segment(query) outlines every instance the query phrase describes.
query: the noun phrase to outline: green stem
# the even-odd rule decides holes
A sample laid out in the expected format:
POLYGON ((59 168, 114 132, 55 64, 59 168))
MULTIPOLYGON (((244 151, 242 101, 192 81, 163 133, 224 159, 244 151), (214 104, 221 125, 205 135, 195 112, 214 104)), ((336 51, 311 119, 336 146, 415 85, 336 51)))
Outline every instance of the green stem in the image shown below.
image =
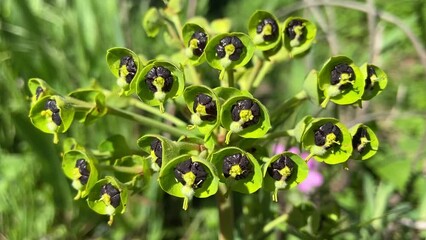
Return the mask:
POLYGON ((195 134, 189 130, 183 129, 178 128, 152 119, 147 117, 142 116, 128 111, 108 106, 108 113, 114 115, 127 119, 135 121, 151 128, 152 129, 156 129, 164 131, 179 137, 183 135, 184 136, 195 136, 195 134))
POLYGON ((274 110, 275 111, 271 113, 271 121, 273 126, 275 126, 279 123, 283 123, 290 114, 294 112, 292 111, 306 100, 308 99, 307 93, 303 90, 301 91, 291 98, 285 101, 274 110))
POLYGON ((180 119, 170 114, 165 112, 163 113, 157 108, 150 106, 144 103, 137 99, 133 98, 131 98, 129 102, 130 105, 138 108, 144 111, 148 112, 165 119, 169 121, 179 127, 186 127, 187 125, 187 123, 186 123, 180 119))
POLYGON ((230 195, 227 199, 225 196, 227 190, 225 185, 220 185, 219 188, 218 192, 216 194, 217 203, 218 207, 219 215, 220 229, 219 236, 219 240, 232 240, 233 238, 234 220, 233 212, 233 208, 231 196, 230 195))
POLYGON ((294 129, 290 129, 288 130, 278 131, 270 133, 264 136, 263 139, 271 140, 276 138, 285 137, 293 136, 294 134, 294 129))
POLYGON ((228 87, 234 87, 235 83, 234 82, 234 73, 233 69, 228 69, 230 70, 226 70, 227 75, 228 87))
POLYGON ((256 61, 254 66, 250 75, 250 78, 248 79, 246 88, 249 92, 251 90, 254 84, 255 80, 259 74, 260 71, 264 65, 264 61, 258 58, 257 57, 257 61, 256 61))
POLYGON ((66 96, 64 98, 67 103, 71 104, 76 111, 86 111, 91 109, 97 105, 95 103, 91 103, 80 100, 72 97, 66 96))
POLYGON ((189 151, 198 150, 196 151, 200 150, 200 145, 196 143, 182 142, 177 142, 175 143, 178 148, 182 150, 189 151))
POLYGON ((273 63, 275 63, 271 60, 272 61, 264 62, 260 68, 256 77, 251 87, 253 88, 257 88, 264 79, 266 75, 271 69, 273 67, 273 63))
POLYGON ((144 174, 144 170, 143 167, 139 166, 128 167, 126 166, 122 166, 104 165, 98 165, 99 168, 106 170, 110 170, 123 173, 134 174, 142 175, 144 174))

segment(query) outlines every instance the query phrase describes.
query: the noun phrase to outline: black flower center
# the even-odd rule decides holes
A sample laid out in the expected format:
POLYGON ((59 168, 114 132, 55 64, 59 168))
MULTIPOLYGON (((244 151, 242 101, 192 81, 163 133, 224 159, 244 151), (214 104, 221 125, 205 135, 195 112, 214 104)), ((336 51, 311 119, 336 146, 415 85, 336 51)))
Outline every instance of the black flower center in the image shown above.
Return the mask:
POLYGON ((45 105, 45 109, 50 110, 52 113, 51 118, 54 123, 58 126, 60 126, 62 122, 59 112, 60 112, 60 109, 57 107, 56 102, 56 101, 52 99, 48 99, 45 105))
POLYGON ((274 41, 277 39, 278 35, 278 26, 275 20, 271 18, 268 18, 261 20, 257 26, 256 30, 257 34, 263 34, 263 39, 266 41, 274 41))
POLYGON ((207 173, 204 168, 199 162, 194 162, 191 158, 187 160, 180 163, 175 167, 174 172, 175 177, 181 184, 185 186, 186 185, 190 186, 195 189, 202 187, 202 185, 206 179, 207 177, 207 173))
POLYGON ((299 41, 303 41, 306 37, 306 29, 304 25, 302 20, 294 19, 295 20, 291 20, 288 25, 285 29, 285 33, 289 38, 291 40, 295 39, 299 41))
POLYGON ((374 86, 374 83, 371 78, 374 77, 378 78, 377 77, 377 75, 375 70, 373 66, 369 65, 367 67, 367 75, 368 75, 366 79, 365 80, 366 84, 365 85, 365 89, 367 89, 372 90, 374 86))
POLYGON ((331 85, 335 85, 340 84, 339 89, 342 90, 349 88, 353 83, 356 77, 352 67, 345 63, 341 63, 337 65, 336 65, 331 72, 331 77, 330 81, 331 85))
POLYGON ((120 67, 118 72, 119 74, 119 76, 125 76, 126 82, 129 83, 130 83, 136 74, 137 70, 137 66, 134 61, 134 59, 130 56, 125 56, 120 59, 120 67), (125 67, 124 69, 122 68, 125 67))
POLYGON ((199 93, 195 98, 193 106, 193 110, 194 112, 199 114, 201 119, 205 121, 211 121, 216 120, 217 114, 216 102, 209 96, 203 93, 199 93))
POLYGON ((297 166, 292 159, 288 156, 286 156, 282 155, 279 159, 271 163, 267 170, 269 175, 276 181, 283 180, 281 179, 286 180, 297 170, 297 166))
POLYGON ((155 163, 160 167, 162 166, 162 145, 160 140, 156 138, 152 141, 150 147, 151 145, 151 156, 155 159, 155 163))
POLYGON ((78 168, 80 175, 79 179, 82 185, 83 185, 87 184, 88 178, 89 180, 90 170, 90 166, 86 160, 84 159, 78 159, 76 162, 75 167, 78 168))
POLYGON ((248 177, 252 172, 253 171, 253 167, 248 158, 240 153, 239 153, 231 155, 225 157, 223 162, 222 169, 225 178, 231 177, 237 180, 244 179, 248 177))
POLYGON ((239 38, 235 36, 227 36, 220 40, 219 44, 216 47, 216 56, 220 58, 224 58, 226 55, 232 61, 237 61, 240 59, 241 55, 244 51, 245 46, 239 38))
POLYGON ((195 31, 197 32, 194 32, 190 39, 188 43, 188 48, 189 46, 192 50, 193 54, 197 56, 201 56, 207 43, 208 39, 208 37, 206 33, 199 31, 195 31))
POLYGON ((42 87, 40 86, 39 85, 36 89, 35 96, 36 94, 36 100, 38 100, 38 99, 43 92, 44 91, 42 87))
POLYGON ((145 77, 145 81, 148 86, 149 90, 154 93, 158 91, 164 92, 168 92, 172 89, 174 78, 171 72, 166 68, 162 66, 157 66, 159 67, 154 67, 147 73, 145 77))
POLYGON ((243 99, 245 100, 240 100, 235 103, 231 108, 232 120, 238 122, 242 122, 242 128, 245 128, 258 123, 260 119, 261 113, 259 105, 255 102, 250 99, 243 99))
POLYGON ((340 145, 340 144, 342 140, 342 134, 341 130, 337 126, 330 122, 327 122, 318 129, 314 131, 315 145, 319 146, 323 146, 325 149, 329 149, 331 147, 336 145, 340 145))
POLYGON ((107 183, 101 187, 100 194, 100 198, 103 199, 105 194, 109 196, 110 205, 111 205, 115 208, 117 208, 120 204, 121 199, 120 195, 120 191, 110 183, 107 183))
POLYGON ((359 153, 363 153, 366 149, 367 145, 370 141, 370 137, 366 129, 362 127, 360 127, 355 134, 352 139, 352 144, 353 148, 357 150, 359 153))

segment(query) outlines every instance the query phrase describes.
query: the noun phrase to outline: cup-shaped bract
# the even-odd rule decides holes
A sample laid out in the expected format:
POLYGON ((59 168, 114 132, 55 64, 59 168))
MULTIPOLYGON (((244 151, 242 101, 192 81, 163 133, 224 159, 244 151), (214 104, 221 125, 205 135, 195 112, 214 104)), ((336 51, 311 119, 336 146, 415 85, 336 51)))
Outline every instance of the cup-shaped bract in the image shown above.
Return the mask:
POLYGON ((121 213, 122 215, 125 211, 127 202, 128 194, 128 190, 126 186, 115 178, 111 176, 106 176, 106 177, 96 182, 89 194, 87 200, 88 206, 94 211, 99 214, 104 215, 108 215, 110 216, 108 224, 111 225, 113 222, 113 218, 116 213, 121 213))
POLYGON ((352 138, 346 126, 341 123, 336 119, 332 118, 313 118, 307 125, 302 137, 302 144, 303 148, 309 151, 311 156, 313 156, 315 160, 329 164, 336 164, 344 162, 348 160, 352 153, 352 138))
POLYGON ((299 17, 289 17, 284 21, 283 26, 283 46, 288 52, 291 57, 294 57, 301 54, 305 54, 309 50, 315 39, 317 30, 315 25, 310 21, 306 19, 299 17))
POLYGON ((136 85, 136 92, 140 99, 144 102, 152 106, 160 106, 160 110, 164 112, 164 103, 167 99, 171 98, 172 99, 182 94, 184 87, 185 81, 183 72, 180 68, 169 62, 163 61, 152 61, 141 70, 140 76, 136 85))
POLYGON ((95 163, 95 159, 88 154, 83 150, 69 150, 64 153, 63 158, 62 164, 62 168, 65 174, 68 178, 72 180, 72 185, 78 192, 74 199, 84 198, 88 195, 92 187, 94 186, 98 179, 98 172, 95 163))
POLYGON ((53 95, 57 94, 55 90, 48 85, 45 81, 39 78, 32 78, 28 80, 28 88, 32 96, 31 99, 31 106, 32 106, 40 99, 45 96, 49 95, 53 95))
POLYGON ((251 59, 254 53, 255 48, 253 43, 250 37, 244 33, 236 32, 230 33, 225 33, 217 35, 210 40, 207 45, 205 49, 206 59, 210 66, 217 69, 222 70, 227 70, 243 66, 247 64, 251 59))
POLYGON ((379 141, 376 135, 367 125, 362 124, 358 124, 348 129, 352 137, 352 145, 353 149, 352 156, 353 159, 361 160, 365 160, 370 158, 376 154, 378 150, 379 146, 379 141))
POLYGON ((219 126, 220 123, 219 116, 221 104, 218 97, 216 95, 211 89, 205 86, 199 85, 194 85, 186 88, 183 94, 186 104, 191 113, 191 123, 198 127, 199 131, 205 135, 207 139, 211 134, 214 129, 219 126))
POLYGON ((149 154, 151 159, 151 167, 154 171, 158 171, 170 160, 174 158, 179 155, 180 151, 174 142, 162 136, 154 134, 147 134, 138 139, 137 144, 144 152, 149 154))
POLYGON ((185 45, 185 54, 188 58, 190 63, 194 65, 198 65, 202 63, 205 59, 205 53, 204 51, 209 40, 209 36, 207 32, 204 28, 197 24, 193 23, 186 23, 182 29, 183 40, 185 45))
POLYGON ((324 99, 324 97, 323 92, 319 89, 318 78, 318 73, 317 71, 313 69, 308 74, 305 79, 303 86, 303 88, 307 95, 310 101, 317 105, 321 104, 321 103, 324 99))
POLYGON ((246 96, 236 96, 226 100, 222 106, 220 116, 222 125, 229 131, 226 142, 229 142, 229 138, 231 133, 235 133, 242 137, 247 138, 259 138, 264 136, 268 131, 271 127, 269 114, 265 106, 261 102, 254 98, 246 96))
POLYGON ((194 196, 198 198, 206 198, 216 193, 218 189, 218 185, 219 179, 215 167, 210 162, 198 157, 185 154, 177 157, 171 160, 160 170, 159 179, 160 187, 169 194, 180 198, 184 198, 183 209, 186 210, 188 206, 188 203, 194 196))
POLYGON ((263 166, 263 185, 264 189, 273 193, 272 200, 277 202, 278 198, 278 191, 280 190, 293 188, 303 181, 307 176, 309 170, 307 164, 301 157, 296 154, 289 152, 284 152, 270 158, 263 166))
POLYGON ((108 66, 110 70, 117 79, 117 84, 121 89, 120 95, 121 93, 127 96, 135 92, 136 86, 136 82, 138 75, 143 67, 142 63, 138 55, 129 49, 120 47, 115 47, 107 50, 106 59, 108 66))
POLYGON ((130 183, 132 187, 139 187, 142 189, 145 185, 149 183, 152 171, 151 170, 151 165, 150 160, 146 158, 138 155, 128 155, 118 159, 114 163, 114 167, 119 168, 132 168, 135 170, 133 173, 125 172, 117 172, 113 175, 121 182, 130 183))
POLYGON ((364 92, 365 84, 364 76, 351 59, 345 56, 335 56, 327 60, 320 71, 318 75, 319 88, 323 91, 325 99, 321 105, 322 107, 326 107, 329 100, 339 105, 345 105, 352 104, 358 101, 362 98, 364 92))
POLYGON ((70 93, 69 96, 76 99, 91 103, 93 104, 93 107, 85 111, 80 111, 75 113, 75 118, 79 120, 80 122, 88 124, 102 117, 107 113, 107 109, 105 101, 105 96, 102 91, 95 89, 80 89, 70 93))
POLYGON ((75 110, 73 106, 69 103, 61 96, 55 95, 49 96, 49 95, 41 98, 31 107, 30 111, 29 116, 33 125, 43 132, 48 133, 54 134, 54 143, 58 143, 59 139, 58 137, 58 133, 63 133, 67 131, 71 125, 75 114, 75 110))
POLYGON ((249 35, 252 39, 254 44, 259 50, 264 51, 270 50, 274 48, 279 45, 282 38, 282 32, 281 25, 275 16, 271 13, 266 11, 258 10, 251 16, 249 20, 248 31, 249 35))
POLYGON ((380 68, 374 65, 365 63, 360 68, 365 80, 365 87, 364 92, 362 96, 362 100, 369 100, 374 97, 378 95, 386 88, 388 80, 386 73, 380 68))
POLYGON ((218 175, 221 181, 227 185, 229 191, 236 191, 241 193, 250 194, 256 192, 262 185, 262 171, 257 159, 255 159, 253 155, 237 147, 225 147, 216 152, 211 155, 210 160, 215 166, 218 171, 218 175))
POLYGON ((142 25, 146 33, 149 37, 156 37, 158 34, 161 28, 164 24, 162 17, 158 9, 154 7, 150 7, 146 12, 142 20, 142 25))

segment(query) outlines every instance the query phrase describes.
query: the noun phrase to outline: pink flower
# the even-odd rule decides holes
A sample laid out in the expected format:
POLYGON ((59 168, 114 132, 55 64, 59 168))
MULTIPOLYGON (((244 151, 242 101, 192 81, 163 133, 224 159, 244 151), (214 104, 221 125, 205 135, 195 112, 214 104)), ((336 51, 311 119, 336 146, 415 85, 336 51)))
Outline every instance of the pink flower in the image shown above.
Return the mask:
MULTIPOLYGON (((317 161, 310 159, 308 163, 308 166, 309 170, 307 178, 302 182, 298 185, 298 189, 302 192, 306 193, 310 193, 323 184, 324 180, 322 175, 318 170, 319 165, 317 161)), ((305 152, 300 153, 299 149, 295 147, 292 147, 287 151, 297 154, 303 159, 305 159, 309 154, 305 152)), ((281 144, 277 144, 273 146, 273 150, 274 154, 279 154, 285 151, 285 146, 281 144)))

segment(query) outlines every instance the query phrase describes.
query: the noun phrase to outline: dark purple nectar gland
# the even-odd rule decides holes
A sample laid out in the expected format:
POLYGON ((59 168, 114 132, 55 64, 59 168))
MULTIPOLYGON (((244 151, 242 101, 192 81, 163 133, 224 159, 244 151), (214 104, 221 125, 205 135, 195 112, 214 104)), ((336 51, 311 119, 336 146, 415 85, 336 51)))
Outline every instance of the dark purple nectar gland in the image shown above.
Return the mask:
POLYGON ((157 164, 159 168, 162 166, 162 144, 160 140, 156 138, 152 141, 150 147, 151 145, 151 156, 155 159, 155 163, 157 164))
POLYGON ((294 162, 289 156, 281 155, 279 159, 271 163, 267 170, 268 174, 275 180, 277 181, 284 180, 284 181, 288 179, 297 170, 297 166, 294 162))
POLYGON ((110 183, 107 183, 101 187, 100 193, 100 197, 101 199, 105 199, 104 195, 108 195, 110 205, 116 208, 120 205, 121 199, 120 195, 120 191, 116 188, 110 183))
POLYGON ((50 110, 52 113, 51 118, 54 123, 58 126, 59 126, 62 124, 62 120, 59 113, 60 111, 56 104, 56 101, 52 99, 49 99, 45 104, 45 108, 46 110, 50 110))
POLYGON ((177 180, 183 185, 192 187, 193 189, 197 189, 201 187, 207 178, 207 173, 204 168, 199 162, 194 162, 191 158, 178 164, 177 165, 174 169, 174 175, 177 180))
POLYGON ((353 149, 355 149, 360 153, 362 154, 366 149, 367 145, 370 141, 370 137, 366 129, 362 127, 358 128, 356 133, 353 137, 352 139, 352 143, 353 149))
POLYGON ((264 19, 259 21, 259 23, 257 26, 256 30, 257 34, 262 34, 263 36, 263 40, 266 41, 275 41, 278 37, 278 26, 275 20, 271 18, 266 18, 264 19))
POLYGON ((151 69, 145 76, 145 81, 148 86, 149 90, 154 93, 157 92, 163 92, 167 93, 168 92, 172 89, 174 78, 171 72, 166 68, 162 66, 155 67, 155 66, 151 68, 151 69))
POLYGON ((217 111, 216 102, 209 96, 203 93, 200 93, 195 97, 193 105, 193 109, 194 113, 198 113, 202 121, 212 121, 216 120, 217 115, 217 111))
POLYGON ((339 90, 344 90, 352 86, 353 82, 354 81, 356 77, 352 67, 345 63, 341 63, 337 65, 336 65, 331 72, 331 76, 330 81, 331 85, 335 85, 339 84, 339 90))
POLYGON ((240 153, 239 153, 228 156, 226 156, 223 161, 222 170, 223 173, 225 178, 231 177, 235 179, 235 180, 239 180, 247 178, 252 172, 253 171, 253 167, 248 158, 240 153))
POLYGON ((220 40, 219 44, 216 47, 216 56, 219 58, 224 58, 226 55, 232 61, 237 61, 240 59, 241 55, 244 51, 245 46, 239 38, 235 36, 227 36, 220 40))
POLYGON ((260 108, 258 104, 250 99, 243 99, 245 100, 240 100, 235 103, 232 107, 231 110, 232 120, 235 122, 239 122, 241 123, 241 127, 244 128, 257 124, 259 122, 261 114, 260 108))
POLYGON ((208 37, 206 33, 199 31, 195 31, 197 32, 194 32, 190 39, 188 43, 188 47, 192 49, 193 56, 194 55, 200 57, 204 51, 205 48, 208 40, 208 37))
POLYGON ((372 81, 372 78, 377 78, 377 76, 376 72, 374 68, 374 66, 368 65, 367 68, 367 78, 365 80, 365 89, 372 90, 374 87, 374 81, 372 81))
POLYGON ((136 74, 137 70, 137 65, 136 65, 132 56, 125 56, 120 59, 120 63, 118 73, 120 77, 125 77, 126 82, 127 82, 129 85, 136 74), (125 67, 124 69, 122 68, 125 67))
POLYGON ((343 136, 341 130, 337 126, 330 122, 328 122, 318 128, 315 132, 314 130, 314 141, 316 146, 320 146, 326 148, 324 149, 328 149, 336 145, 340 145, 343 136))
POLYGON ((297 45, 300 45, 300 42, 306 39, 306 37, 307 31, 303 21, 302 20, 294 19, 295 20, 291 20, 285 29, 285 33, 290 40, 296 40, 299 44, 297 45))
POLYGON ((40 96, 44 91, 42 87, 40 86, 39 85, 36 89, 35 95, 36 97, 36 99, 37 101, 40 96))
POLYGON ((90 172, 90 166, 86 160, 84 159, 78 159, 76 162, 75 167, 79 169, 78 170, 81 176, 77 179, 79 179, 81 184, 84 185, 86 185, 89 178, 90 172))

